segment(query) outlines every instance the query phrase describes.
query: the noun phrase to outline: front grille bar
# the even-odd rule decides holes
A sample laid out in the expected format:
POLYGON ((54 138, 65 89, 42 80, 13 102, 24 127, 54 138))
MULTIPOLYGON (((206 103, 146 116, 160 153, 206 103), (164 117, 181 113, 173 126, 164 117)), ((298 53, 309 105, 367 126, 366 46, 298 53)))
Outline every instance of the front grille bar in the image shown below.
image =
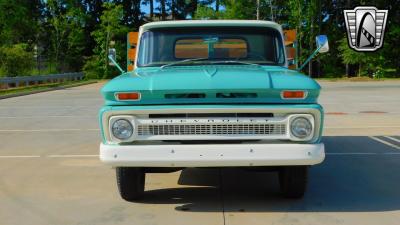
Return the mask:
POLYGON ((245 135, 282 135, 286 134, 286 124, 241 124, 237 125, 138 125, 138 136, 159 135, 245 135))
POLYGON ((256 117, 252 118, 219 118, 195 118, 187 119, 165 118, 151 118, 141 119, 139 118, 135 120, 136 135, 138 140, 145 140, 149 139, 156 140, 194 140, 223 139, 258 139, 281 138, 287 138, 287 118, 270 118, 272 117, 260 118, 256 117))

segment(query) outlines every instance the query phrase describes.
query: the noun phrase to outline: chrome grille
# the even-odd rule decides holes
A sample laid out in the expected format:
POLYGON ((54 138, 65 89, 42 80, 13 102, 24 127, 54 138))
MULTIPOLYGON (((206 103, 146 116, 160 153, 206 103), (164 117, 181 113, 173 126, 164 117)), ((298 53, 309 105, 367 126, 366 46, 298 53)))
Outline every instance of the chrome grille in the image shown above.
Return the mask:
POLYGON ((178 135, 286 135, 286 124, 213 124, 181 125, 177 124, 169 125, 138 125, 137 130, 138 136, 178 135))

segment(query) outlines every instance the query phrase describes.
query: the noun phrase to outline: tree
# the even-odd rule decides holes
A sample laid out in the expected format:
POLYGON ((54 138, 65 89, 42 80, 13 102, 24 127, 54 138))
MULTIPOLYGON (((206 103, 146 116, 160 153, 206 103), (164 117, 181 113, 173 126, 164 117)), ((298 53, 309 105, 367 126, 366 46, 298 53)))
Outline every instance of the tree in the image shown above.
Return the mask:
POLYGON ((154 0, 144 0, 143 3, 145 5, 149 5, 149 17, 150 21, 152 21, 154 17, 154 0))
POLYGON ((159 0, 160 4, 161 12, 161 20, 164 20, 162 21, 166 20, 167 15, 166 12, 166 0, 159 0))
POLYGON ((50 34, 51 46, 52 59, 54 60, 56 67, 58 67, 58 61, 59 63, 61 49, 64 45, 67 37, 67 29, 68 25, 66 13, 67 9, 64 1, 62 0, 48 0, 47 5, 48 19, 51 30, 50 34))
MULTIPOLYGON (((100 74, 97 75, 102 78, 108 78, 112 75, 109 70, 108 61, 108 51, 110 47, 110 41, 115 40, 122 36, 123 36, 125 40, 125 36, 128 30, 126 26, 123 25, 123 17, 124 17, 122 5, 117 5, 113 3, 103 3, 104 11, 100 18, 100 23, 98 27, 92 34, 97 44, 97 45, 94 51, 95 54, 88 63, 92 65, 95 61, 99 67, 100 74)), ((125 41, 122 43, 116 43, 117 47, 122 50, 121 45, 124 45, 125 41)))
POLYGON ((186 4, 185 11, 185 18, 188 15, 190 15, 191 18, 195 18, 195 13, 197 10, 198 4, 198 0, 188 0, 188 3, 186 4))
POLYGON ((96 44, 96 43, 91 34, 96 29, 99 22, 104 9, 102 6, 103 4, 103 0, 78 0, 81 2, 82 6, 85 10, 86 15, 87 15, 84 27, 84 31, 86 43, 85 42, 86 49, 85 47, 84 55, 88 57, 92 55, 93 55, 93 49, 95 48, 96 44))
POLYGON ((359 52, 355 51, 348 46, 348 42, 346 37, 345 37, 340 40, 339 44, 339 49, 341 52, 341 57, 343 61, 343 63, 350 64, 358 64, 359 69, 358 70, 358 74, 359 78, 363 73, 364 75, 363 66, 369 63, 373 63, 374 59, 376 55, 371 53, 359 52))
POLYGON ((28 46, 25 44, 14 44, 16 45, 6 46, 0 47, 0 70, 3 75, 10 76, 24 76, 29 75, 33 67, 34 63, 33 59, 34 59, 32 52, 28 51, 27 48, 28 46))
POLYGON ((75 71, 79 71, 83 66, 83 62, 84 52, 86 45, 84 26, 87 20, 85 13, 80 4, 76 3, 71 5, 66 14, 69 19, 67 20, 68 28, 68 32, 66 40, 66 47, 65 45, 66 50, 64 56, 65 61, 68 65, 69 68, 75 71))
MULTIPOLYGON (((308 28, 309 50, 308 54, 312 54, 315 48, 315 43, 314 45, 316 33, 316 22, 319 17, 318 14, 319 14, 318 9, 318 1, 316 0, 310 0, 307 9, 307 16, 308 28)), ((312 76, 313 72, 312 71, 313 66, 312 59, 311 59, 308 65, 309 66, 308 71, 309 76, 312 76)))
POLYGON ((73 70, 78 70, 81 68, 82 64, 83 53, 86 45, 85 40, 84 26, 87 19, 82 5, 76 0, 47 0, 45 14, 47 23, 45 25, 49 29, 44 29, 45 36, 42 37, 43 42, 48 42, 50 39, 50 45, 48 51, 51 61, 55 64, 58 71, 73 70))
POLYGON ((116 0, 112 1, 117 5, 121 5, 122 6, 123 14, 123 21, 124 25, 125 25, 132 29, 137 29, 143 22, 143 14, 141 11, 141 0, 116 0))
POLYGON ((215 11, 212 7, 199 5, 197 8, 194 19, 215 19, 224 18, 223 13, 215 11))
POLYGON ((256 19, 256 0, 224 0, 224 5, 226 9, 224 14, 224 18, 227 19, 256 19))
POLYGON ((39 26, 39 22, 40 12, 39 14, 40 1, 38 0, 27 1, 21 0, 10 1, 8 0, 0 0, 0 45, 10 45, 20 43, 31 43, 35 42, 36 38, 36 34, 39 26))

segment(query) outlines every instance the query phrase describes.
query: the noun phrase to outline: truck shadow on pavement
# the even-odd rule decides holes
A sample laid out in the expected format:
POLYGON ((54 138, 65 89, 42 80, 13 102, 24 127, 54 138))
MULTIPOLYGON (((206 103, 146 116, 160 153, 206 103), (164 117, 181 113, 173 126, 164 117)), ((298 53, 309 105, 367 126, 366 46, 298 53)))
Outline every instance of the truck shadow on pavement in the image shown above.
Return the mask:
POLYGON ((177 184, 184 185, 191 185, 180 188, 151 190, 146 192, 142 204, 176 204, 180 205, 175 210, 197 212, 219 211, 232 212, 362 212, 368 212, 400 210, 400 151, 376 141, 368 137, 324 137, 327 155, 325 160, 322 164, 311 167, 310 172, 308 190, 304 198, 295 200, 291 199, 286 199, 280 196, 277 172, 255 172, 234 168, 212 169, 199 169, 193 168, 182 170, 177 184))

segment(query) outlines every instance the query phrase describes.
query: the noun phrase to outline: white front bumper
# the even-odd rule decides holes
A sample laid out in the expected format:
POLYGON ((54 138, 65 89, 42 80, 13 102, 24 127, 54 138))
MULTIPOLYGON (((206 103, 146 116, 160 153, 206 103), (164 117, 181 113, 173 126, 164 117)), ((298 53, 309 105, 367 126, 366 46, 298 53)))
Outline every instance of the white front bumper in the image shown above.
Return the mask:
POLYGON ((230 166, 234 167, 239 166, 277 166, 300 165, 312 165, 320 163, 324 160, 325 156, 324 147, 324 143, 316 144, 292 144, 267 143, 263 144, 198 144, 164 145, 110 145, 100 144, 100 159, 105 163, 117 167, 226 167, 230 166))

